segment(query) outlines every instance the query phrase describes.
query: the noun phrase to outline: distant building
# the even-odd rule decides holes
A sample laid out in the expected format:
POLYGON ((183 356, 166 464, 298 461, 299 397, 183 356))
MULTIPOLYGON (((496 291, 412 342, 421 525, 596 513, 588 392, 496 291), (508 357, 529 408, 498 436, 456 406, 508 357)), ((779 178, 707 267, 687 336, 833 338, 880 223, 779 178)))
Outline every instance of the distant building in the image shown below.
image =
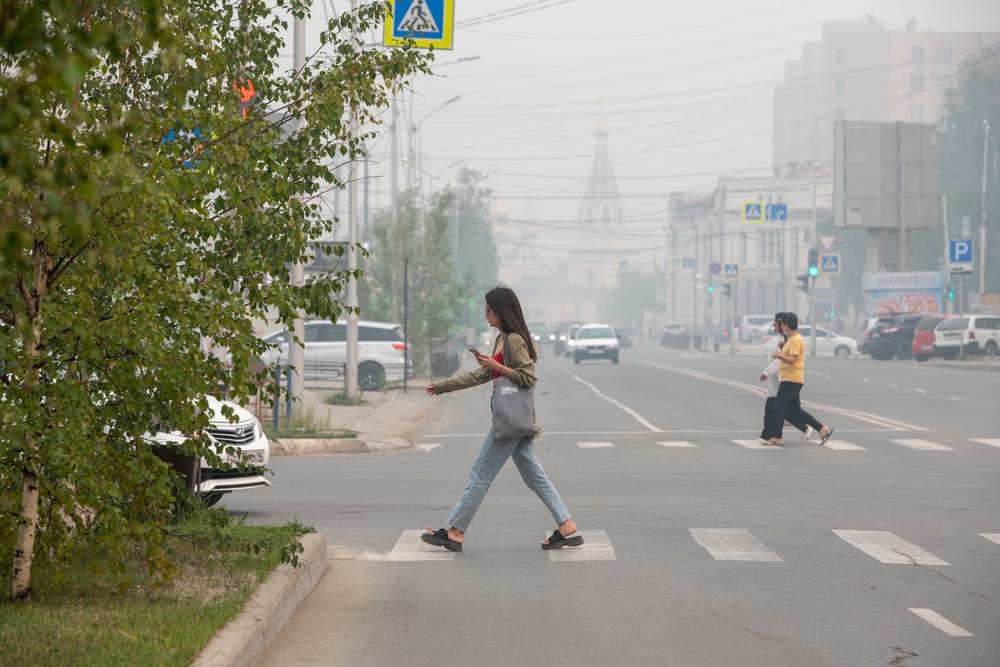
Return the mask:
POLYGON ((776 176, 793 176, 811 167, 828 165, 833 160, 833 128, 835 120, 863 120, 885 122, 936 123, 944 92, 957 80, 960 61, 1000 42, 1000 33, 948 33, 916 30, 914 20, 905 31, 887 30, 881 21, 824 23, 822 41, 803 44, 801 59, 786 62, 783 82, 775 87, 773 114, 773 165, 776 176))

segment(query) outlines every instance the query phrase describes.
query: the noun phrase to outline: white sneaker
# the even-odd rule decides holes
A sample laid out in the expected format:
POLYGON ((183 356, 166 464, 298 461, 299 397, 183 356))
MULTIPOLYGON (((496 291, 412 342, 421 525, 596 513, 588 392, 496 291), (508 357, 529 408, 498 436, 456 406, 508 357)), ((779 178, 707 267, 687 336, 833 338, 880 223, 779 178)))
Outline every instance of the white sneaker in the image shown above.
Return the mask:
POLYGON ((807 428, 805 432, 805 440, 810 441, 814 431, 813 427, 807 425, 807 428))

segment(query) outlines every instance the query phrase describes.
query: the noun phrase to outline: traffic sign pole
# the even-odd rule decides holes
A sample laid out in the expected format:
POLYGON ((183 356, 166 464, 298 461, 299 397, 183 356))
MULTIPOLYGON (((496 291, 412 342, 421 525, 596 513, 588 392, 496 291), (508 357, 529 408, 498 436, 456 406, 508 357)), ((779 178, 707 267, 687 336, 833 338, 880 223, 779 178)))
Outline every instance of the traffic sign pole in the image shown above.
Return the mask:
MULTIPOLYGON (((816 302, 810 299, 810 306, 811 350, 811 356, 815 357, 817 355, 816 312, 817 306, 816 302)), ((815 282, 816 278, 811 276, 810 279, 810 293, 811 295, 815 294, 815 282)))

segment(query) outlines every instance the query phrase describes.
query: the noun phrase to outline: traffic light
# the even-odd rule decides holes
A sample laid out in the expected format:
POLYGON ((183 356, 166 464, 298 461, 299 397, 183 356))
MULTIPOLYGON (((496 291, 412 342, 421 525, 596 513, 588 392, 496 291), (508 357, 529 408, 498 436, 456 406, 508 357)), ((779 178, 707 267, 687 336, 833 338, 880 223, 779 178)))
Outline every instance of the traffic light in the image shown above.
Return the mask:
POLYGON ((948 292, 947 296, 949 300, 954 300, 955 298, 955 285, 953 284, 949 284, 948 287, 948 292))
POLYGON ((710 294, 714 292, 714 285, 710 283, 709 285, 708 283, 707 290, 709 294, 710 294))
POLYGON ((723 285, 723 294, 728 297, 732 297, 732 287, 730 283, 727 283, 723 285))
POLYGON ((818 259, 818 250, 814 248, 809 250, 808 257, 808 275, 812 277, 817 277, 819 272, 818 259))
POLYGON ((799 282, 798 289, 806 293, 809 293, 809 286, 810 276, 807 274, 797 276, 797 281, 799 282))

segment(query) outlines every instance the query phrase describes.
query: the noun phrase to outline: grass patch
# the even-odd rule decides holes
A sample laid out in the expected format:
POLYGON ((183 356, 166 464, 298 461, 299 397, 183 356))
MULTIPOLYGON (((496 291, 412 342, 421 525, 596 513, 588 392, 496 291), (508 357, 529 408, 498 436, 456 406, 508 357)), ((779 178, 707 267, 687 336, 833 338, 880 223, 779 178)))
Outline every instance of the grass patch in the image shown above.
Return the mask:
POLYGON ((314 429, 281 429, 275 430, 270 427, 265 427, 265 433, 268 438, 279 439, 332 439, 355 438, 359 435, 352 431, 326 431, 314 429))
MULTIPOLYGON (((170 552, 181 574, 170 583, 158 585, 147 577, 141 553, 136 552, 127 564, 128 584, 110 576, 97 574, 90 567, 101 555, 97 546, 76 560, 63 581, 55 582, 36 576, 32 602, 26 603, 7 601, 0 603, 0 651, 4 664, 25 664, 34 667, 92 666, 111 667, 140 665, 162 667, 181 667, 188 664, 215 631, 236 615, 256 587, 289 553, 289 545, 301 535, 311 530, 296 522, 275 526, 252 526, 235 519, 219 519, 220 513, 214 509, 172 526, 168 540, 170 552)), ((9 573, 3 583, 9 591, 9 573)))
POLYGON ((356 406, 368 404, 368 401, 359 395, 354 401, 351 401, 347 398, 345 390, 343 390, 336 392, 331 392, 324 397, 324 402, 329 405, 348 406, 356 406))

